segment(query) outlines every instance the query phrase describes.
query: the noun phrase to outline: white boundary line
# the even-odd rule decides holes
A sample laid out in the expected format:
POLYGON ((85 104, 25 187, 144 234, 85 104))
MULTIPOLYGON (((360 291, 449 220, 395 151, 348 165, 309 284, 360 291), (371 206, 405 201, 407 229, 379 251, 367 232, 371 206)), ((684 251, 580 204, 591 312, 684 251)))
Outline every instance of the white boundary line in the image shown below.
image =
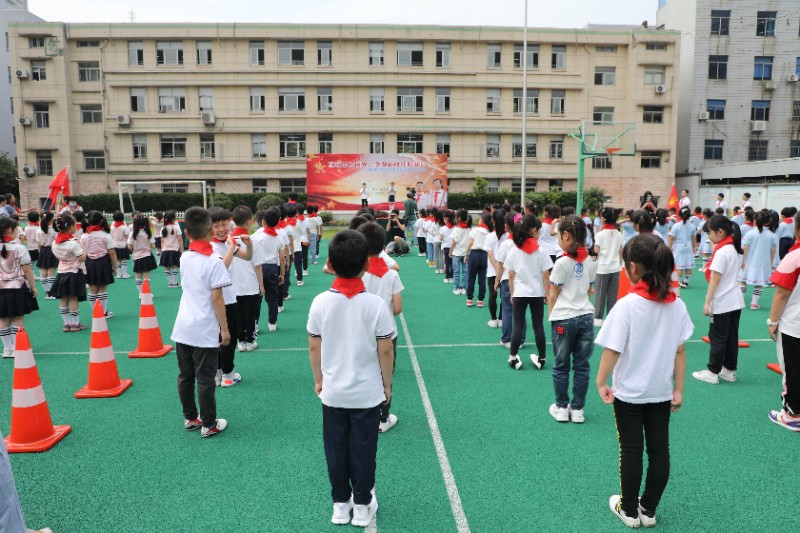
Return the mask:
POLYGON ((414 372, 425 410, 428 422, 450 502, 452 513, 459 533, 470 533, 470 528, 462 504, 439 428, 429 397, 427 390, 416 355, 415 348, 412 342, 404 313, 399 316, 414 372))

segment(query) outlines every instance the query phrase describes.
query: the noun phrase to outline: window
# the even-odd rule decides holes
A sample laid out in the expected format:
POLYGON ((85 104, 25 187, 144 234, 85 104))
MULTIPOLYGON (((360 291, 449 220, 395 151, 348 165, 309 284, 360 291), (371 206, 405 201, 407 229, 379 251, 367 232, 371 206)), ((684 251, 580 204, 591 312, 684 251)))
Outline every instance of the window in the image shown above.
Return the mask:
POLYGON ((641 168, 645 169, 650 168, 661 168, 661 159, 662 153, 658 151, 641 151, 641 168))
POLYGON ((94 82, 100 80, 100 73, 99 62, 78 62, 78 74, 79 82, 94 82))
POLYGON ((280 142, 279 141, 280 149, 279 154, 280 158, 301 158, 306 156, 306 138, 305 134, 283 134, 279 136, 280 142))
POLYGON ((758 11, 757 13, 756 36, 775 36, 775 28, 777 11, 758 11))
POLYGON ((213 111, 214 107, 214 95, 213 88, 209 87, 198 87, 199 109, 201 112, 206 111, 213 111))
POLYGON ((450 43, 437 43, 436 48, 436 67, 442 68, 446 68, 451 66, 451 47, 450 43))
POLYGON ((422 153, 423 147, 423 134, 397 134, 397 153, 422 153))
MULTIPOLYGON (((538 114, 539 110, 538 108, 539 104, 539 89, 529 89, 527 91, 527 103, 526 112, 529 114, 538 114)), ((514 89, 513 108, 513 112, 516 114, 522 114, 523 89, 514 89)))
POLYGON ((593 50, 599 54, 616 54, 617 52, 617 47, 615 46, 595 46, 593 50))
POLYGON ((281 112, 300 112, 305 110, 305 103, 304 88, 278 88, 278 110, 281 112))
POLYGON ((333 89, 330 87, 317 87, 318 99, 318 112, 333 112, 333 97, 332 93, 333 89))
POLYGON ((188 184, 177 184, 162 184, 162 193, 166 194, 173 193, 189 193, 189 188, 188 184))
POLYGON ((564 142, 563 137, 553 137, 550 141, 550 159, 563 159, 563 144, 564 142))
POLYGON ((145 112, 145 97, 146 93, 144 88, 130 88, 130 100, 131 112, 145 112))
POLYGON ((486 107, 487 113, 500 113, 501 109, 500 107, 501 101, 501 89, 487 89, 487 100, 486 107))
MULTIPOLYGON (((536 192, 536 179, 529 177, 526 180, 525 189, 527 193, 536 192)), ((520 178, 512 179, 512 192, 519 194, 522 187, 520 178)))
POLYGON ((487 134, 486 147, 486 155, 487 159, 495 159, 500 157, 500 134, 487 134))
POLYGON ((565 113, 565 90, 551 90, 551 114, 557 115, 565 113))
POLYGON ((133 158, 135 160, 142 160, 147 159, 147 138, 146 134, 134 134, 132 138, 133 158))
POLYGON ((80 48, 84 48, 97 47, 101 46, 99 41, 90 41, 80 40, 82 41, 77 41, 77 47, 80 48))
POLYGON ((450 150, 451 138, 450 134, 436 134, 436 154, 445 154, 450 156, 450 150))
POLYGON ((249 41, 249 60, 251 66, 261 66, 265 65, 265 48, 264 41, 249 41))
POLYGON ((49 104, 45 103, 34 103, 33 106, 34 116, 34 120, 35 128, 49 128, 49 104))
POLYGON ((599 169, 608 170, 613 168, 612 163, 612 157, 593 157, 592 160, 592 169, 599 169))
POLYGON ((267 193, 267 179, 252 179, 252 193, 267 193))
POLYGON ((754 139, 749 141, 748 160, 751 161, 760 161, 767 160, 768 156, 768 140, 756 140, 754 139))
POLYGON ((793 101, 792 121, 796 122, 800 121, 800 101, 793 101))
POLYGON ((790 146, 790 157, 795 158, 796 158, 800 157, 800 140, 792 140, 790 146))
MULTIPOLYGON (((527 147, 526 158, 533 159, 537 157, 537 143, 538 137, 535 135, 526 135, 526 141, 527 147)), ((512 139, 512 157, 516 159, 522 158, 522 135, 514 135, 512 139)))
POLYGON ((593 112, 593 124, 601 124, 613 122, 614 107, 594 107, 593 112))
POLYGON ((451 94, 450 88, 436 88, 436 112, 439 113, 450 112, 451 94))
POLYGON ((643 123, 662 124, 663 122, 664 110, 664 106, 644 106, 643 117, 643 123))
POLYGON ((724 140, 705 140, 705 144, 704 157, 705 160, 723 160, 723 152, 724 140))
POLYGON ((133 189, 134 194, 145 194, 150 192, 149 187, 148 185, 141 185, 135 184, 134 187, 134 191, 133 189))
POLYGON ((595 67, 594 81, 594 85, 615 85, 615 67, 595 67))
POLYGON ((369 66, 384 66, 384 44, 381 42, 369 42, 369 66))
POLYGON ((800 57, 798 57, 797 59, 796 57, 795 74, 796 76, 800 77, 800 57))
POLYGON ((711 80, 727 80, 727 71, 728 55, 711 55, 709 58, 709 63, 708 78, 711 80))
POLYGON ((186 145, 187 143, 185 135, 169 134, 161 135, 161 155, 162 159, 171 159, 186 158, 186 145))
POLYGON ((162 41, 160 42, 156 42, 156 54, 157 64, 170 66, 179 65, 183 65, 183 43, 179 41, 162 41))
MULTIPOLYGON (((527 53, 527 67, 533 69, 539 69, 539 59, 540 49, 538 44, 534 45, 528 44, 527 53)), ((514 57, 513 59, 515 68, 522 68, 522 56, 524 52, 524 44, 514 44, 514 57)))
POLYGON ((725 112, 726 100, 707 100, 707 110, 709 113, 709 120, 724 120, 725 116, 725 112))
POLYGON ((139 41, 128 41, 128 56, 129 66, 143 66, 144 52, 143 46, 143 42, 139 41))
POLYGON ((278 64, 282 66, 292 65, 293 66, 304 66, 304 41, 278 41, 278 64))
POLYGON ((200 159, 215 159, 215 145, 214 134, 200 134, 200 159))
POLYGON ((566 67, 566 46, 560 45, 553 45, 551 51, 551 68, 555 70, 564 70, 566 67))
POLYGON ((46 81, 46 61, 31 61, 31 79, 34 81, 46 81))
POLYGON ((52 152, 49 150, 36 150, 37 171, 40 176, 53 176, 53 171, 52 152))
POLYGON ((772 80, 773 61, 773 57, 766 56, 758 57, 758 56, 754 58, 754 67, 753 80, 772 80))
POLYGON ((423 88, 397 88, 397 112, 423 112, 423 88))
POLYGON ((647 43, 644 48, 648 51, 667 51, 667 44, 663 43, 647 43))
POLYGON ((423 66, 423 43, 397 43, 397 66, 423 66))
POLYGON ((370 112, 384 112, 384 88, 370 88, 370 112))
POLYGON ((487 44, 487 64, 488 68, 501 68, 502 44, 487 44))
POLYGON ((36 36, 32 37, 29 37, 29 47, 32 48, 44 48, 45 44, 45 38, 42 36, 36 36))
POLYGON ((318 133, 318 153, 323 154, 329 154, 333 153, 333 133, 318 133))
POLYGON ((711 10, 711 35, 725 36, 729 34, 731 10, 711 10))
POLYGON ((250 112, 261 112, 265 111, 265 89, 262 87, 250 87, 250 112))
POLYGON ((197 47, 197 65, 212 65, 212 47, 210 41, 197 41, 196 45, 197 47))
POLYGON ((83 154, 85 170, 88 171, 97 171, 105 169, 105 156, 103 151, 84 151, 83 154))
POLYGON ((284 193, 291 192, 305 192, 305 179, 281 179, 280 182, 280 192, 284 193))
POLYGON ((81 121, 82 124, 101 124, 103 121, 102 110, 101 105, 80 105, 81 121))
POLYGON ((251 144, 252 158, 256 159, 267 158, 266 143, 266 134, 251 134, 251 144))
POLYGON ((159 112, 184 112, 186 108, 185 88, 169 87, 163 87, 158 89, 159 112))
POLYGON ((217 190, 217 180, 213 179, 215 180, 206 180, 205 185, 205 189, 206 187, 207 194, 216 194, 217 190))
POLYGON ((769 121, 770 111, 771 102, 763 100, 752 100, 751 115, 751 120, 756 121, 769 121))
POLYGON ((498 179, 487 179, 487 192, 494 193, 499 192, 500 188, 500 180, 498 179))
POLYGON ((319 66, 332 66, 332 41, 317 41, 317 62, 319 66))
POLYGON ((383 154, 385 150, 385 139, 384 134, 380 133, 381 134, 370 134, 370 154, 383 154))
POLYGON ((645 67, 644 76, 644 81, 645 85, 659 85, 664 84, 665 78, 665 71, 664 67, 645 67))

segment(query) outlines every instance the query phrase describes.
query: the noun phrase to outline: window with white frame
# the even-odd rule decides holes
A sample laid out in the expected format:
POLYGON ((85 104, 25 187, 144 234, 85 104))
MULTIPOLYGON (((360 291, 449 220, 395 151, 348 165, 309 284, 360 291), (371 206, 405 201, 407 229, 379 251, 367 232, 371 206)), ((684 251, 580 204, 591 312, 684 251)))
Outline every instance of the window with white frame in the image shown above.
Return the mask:
POLYGON ((376 88, 374 87, 369 89, 370 95, 370 112, 376 113, 377 112, 384 113, 384 88, 376 88))
POLYGON ((200 158, 207 160, 211 159, 211 160, 215 159, 215 143, 214 134, 200 134, 200 158))
POLYGON ((774 58, 771 56, 756 56, 754 59, 754 69, 753 80, 771 80, 772 78, 773 64, 774 58))
POLYGON ((29 48, 45 48, 45 37, 41 36, 32 36, 28 38, 29 48))
POLYGON ((487 44, 487 68, 500 68, 502 65, 502 44, 487 44))
POLYGON ((615 85, 615 67, 603 67, 599 66, 595 68, 594 81, 594 85, 615 85))
POLYGON ((145 108, 146 88, 130 88, 130 104, 131 112, 145 112, 145 108))
POLYGON ((667 44, 663 43, 646 43, 645 48, 648 51, 667 51, 667 44))
POLYGON ((709 55, 708 78, 710 80, 727 80, 727 70, 729 55, 709 55))
POLYGON ((184 112, 186 109, 186 104, 185 89, 181 87, 163 87, 158 89, 159 112, 184 112))
POLYGON ((441 88, 436 88, 436 112, 441 113, 450 112, 451 96, 451 88, 443 88, 439 87, 441 88))
POLYGON ((558 160, 563 159, 563 153, 564 139, 562 135, 558 137, 552 137, 550 140, 550 159, 556 159, 558 160))
POLYGON ((486 141, 486 159, 495 159, 500 157, 500 134, 487 134, 486 141))
POLYGON ((487 113, 501 113, 501 89, 487 89, 486 105, 486 109, 487 113))
POLYGON ((421 113, 423 110, 423 88, 397 88, 397 111, 404 113, 421 113))
POLYGON ((609 123, 613 122, 614 107, 593 107, 593 124, 600 124, 609 123))
POLYGON ((711 25, 710 34, 722 36, 729 35, 730 27, 731 10, 711 10, 711 25))
POLYGON ((563 191, 563 184, 564 180, 562 179, 552 179, 548 180, 548 190, 552 190, 554 189, 557 191, 563 191))
POLYGON ((180 41, 158 41, 156 44, 156 55, 157 65, 173 66, 178 65, 183 65, 184 61, 183 54, 183 43, 180 41))
POLYGON ((445 154, 450 156, 451 137, 450 134, 436 134, 436 154, 445 154))
POLYGON ((707 107, 706 109, 709 113, 709 120, 724 120, 725 114, 726 100, 716 100, 708 99, 707 102, 707 107))
POLYGON ((565 114, 565 98, 566 90, 551 90, 551 114, 556 115, 561 115, 565 114))
POLYGON ((34 119, 34 126, 38 129, 49 128, 49 104, 45 103, 33 103, 34 119))
POLYGON ((99 62, 93 61, 89 62, 78 62, 78 76, 79 82, 95 82, 100 80, 100 71, 99 62))
POLYGON ((91 105, 80 105, 81 124, 101 124, 103 121, 102 108, 100 104, 93 104, 91 105))
POLYGON ((612 157, 593 157, 592 160, 592 169, 600 169, 607 170, 612 169, 612 157))
POLYGON ((305 192, 306 188, 306 179, 280 179, 280 192, 284 193, 293 192, 305 192))
MULTIPOLYGON (((527 49, 527 67, 530 69, 538 69, 539 67, 540 48, 538 44, 530 44, 529 42, 527 49)), ((524 51, 524 44, 514 44, 514 68, 523 68, 522 59, 524 51)))
POLYGON ((148 158, 147 149, 147 134, 134 134, 132 138, 133 160, 145 160, 148 158))
POLYGON ((723 160, 724 140, 720 139, 712 140, 706 138, 704 149, 704 160, 723 160))
POLYGON ((595 52, 598 53, 604 53, 613 54, 617 53, 617 47, 615 46, 596 46, 595 48, 595 52))
POLYGON ((306 156, 306 134, 281 134, 279 137, 279 158, 302 158, 306 156))
POLYGON ((186 159, 186 154, 187 140, 185 134, 162 134, 160 138, 161 158, 164 159, 186 159))
POLYGON ((323 154, 329 154, 333 153, 333 133, 318 133, 318 153, 323 154))
POLYGON ((268 193, 267 183, 267 179, 252 179, 252 192, 258 194, 268 193))
POLYGON ((399 133, 397 136, 397 153, 408 153, 412 154, 417 153, 422 153, 423 147, 423 134, 407 133, 399 133))
POLYGON ((143 42, 139 41, 128 41, 128 56, 129 66, 143 66, 144 53, 144 49, 143 42))
POLYGON ((318 105, 318 112, 333 112, 333 91, 332 87, 317 87, 318 105))
POLYGON ((249 60, 251 66, 261 66, 265 65, 265 46, 264 41, 249 41, 249 60))
POLYGON ((32 81, 46 81, 46 62, 41 60, 35 60, 31 62, 31 77, 32 81))
POLYGON ((317 41, 317 62, 318 66, 332 66, 332 41, 317 41))
POLYGON ((384 66, 384 42, 369 42, 369 66, 384 66))
POLYGON ((660 85, 664 84, 665 80, 665 67, 652 67, 645 67, 644 72, 644 85, 660 85))
POLYGON ((661 164, 662 152, 658 151, 641 151, 641 168, 646 169, 660 168, 661 164))
POLYGON ((500 188, 500 180, 498 179, 488 179, 486 180, 487 184, 487 192, 494 193, 499 192, 500 188))
POLYGON ((749 141, 748 154, 748 161, 762 161, 768 159, 768 140, 752 139, 749 141))
POLYGON ((304 88, 292 87, 278 88, 278 108, 279 112, 299 112, 305 110, 305 101, 304 88))
POLYGON ((162 194, 172 194, 179 193, 184 194, 189 192, 189 188, 188 184, 182 184, 172 183, 168 184, 162 184, 162 194))
POLYGON ((49 150, 37 150, 36 153, 37 171, 40 176, 53 176, 53 169, 52 152, 49 150))
POLYGON ((436 48, 436 67, 441 68, 447 68, 451 66, 451 43, 437 43, 436 48))
POLYGON ((644 106, 643 111, 643 123, 659 124, 663 124, 664 118, 664 106, 644 106))
MULTIPOLYGON (((529 114, 537 114, 539 111, 539 89, 533 89, 527 88, 527 105, 526 112, 529 114)), ((514 89, 513 112, 516 114, 522 114, 523 89, 514 89)))
POLYGON ((250 87, 250 112, 261 112, 265 111, 265 87, 250 87))
POLYGON ((251 153, 253 159, 261 159, 267 157, 266 134, 251 134, 251 153))
MULTIPOLYGON (((527 146, 526 159, 535 159, 537 156, 537 149, 538 135, 526 135, 526 143, 527 146)), ((514 135, 512 139, 512 157, 516 159, 522 159, 523 149, 522 135, 514 135)))
MULTIPOLYGON (((536 192, 536 179, 528 177, 525 185, 526 193, 536 192)), ((521 178, 513 178, 512 181, 512 185, 511 189, 513 193, 521 194, 521 189, 522 187, 521 182, 521 178)))
POLYGON ((103 151, 84 151, 83 154, 84 163, 84 167, 86 171, 99 171, 105 169, 105 155, 103 151))
POLYGON ((208 111, 213 111, 214 107, 214 91, 212 87, 198 87, 199 109, 201 112, 208 111))
POLYGON ((385 135, 381 133, 374 133, 370 135, 370 154, 383 154, 385 151, 385 135))
POLYGON ((212 46, 210 41, 196 41, 197 53, 197 65, 212 65, 212 46))
POLYGON ((423 66, 423 43, 407 43, 401 42, 397 44, 397 66, 423 66))
POLYGON ((553 45, 551 49, 551 68, 554 70, 566 70, 566 45, 553 45))
POLYGON ((304 66, 304 41, 278 41, 278 64, 282 66, 304 66))
POLYGON ((217 180, 213 179, 207 180, 209 179, 205 180, 205 189, 206 187, 207 194, 212 194, 210 195, 216 194, 217 190, 217 180))

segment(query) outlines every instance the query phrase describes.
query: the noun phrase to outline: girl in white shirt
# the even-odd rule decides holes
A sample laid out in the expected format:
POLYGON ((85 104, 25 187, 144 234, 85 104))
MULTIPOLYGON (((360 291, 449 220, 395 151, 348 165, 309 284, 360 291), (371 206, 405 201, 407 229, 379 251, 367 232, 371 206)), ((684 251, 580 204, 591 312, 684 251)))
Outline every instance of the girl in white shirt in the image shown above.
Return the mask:
POLYGON ((130 234, 130 227, 125 224, 125 215, 120 211, 115 211, 112 216, 113 220, 111 235, 115 243, 115 251, 117 259, 117 279, 126 279, 130 278, 128 271, 128 261, 130 257, 130 251, 128 248, 128 238, 130 234))
POLYGON ((134 263, 134 270, 137 289, 141 296, 141 293, 144 280, 149 280, 151 271, 157 268, 152 249, 155 243, 150 227, 149 219, 141 215, 134 216, 133 229, 128 238, 128 247, 131 252, 134 263))
POLYGON ((550 256, 552 263, 557 259, 556 253, 557 239, 556 233, 552 230, 557 226, 557 220, 560 215, 560 207, 553 205, 548 205, 544 207, 544 217, 541 221, 542 225, 538 242, 542 250, 542 252, 550 256))
MULTIPOLYGON (((438 211, 434 208, 432 208, 427 211, 427 216, 424 222, 423 227, 424 234, 426 245, 427 262, 429 267, 434 268, 436 267, 436 248, 435 244, 438 234, 439 226, 437 220, 438 211)), ((435 273, 439 273, 437 269, 435 273)))
POLYGON ((57 234, 53 226, 54 218, 54 214, 49 211, 45 211, 42 215, 39 229, 36 234, 37 244, 39 252, 39 257, 37 260, 37 266, 39 269, 41 282, 45 292, 45 299, 56 299, 49 293, 55 280, 55 275, 58 264, 58 260, 53 253, 52 246, 56 238, 57 234))
POLYGON ((743 259, 743 270, 739 280, 742 292, 746 297, 747 285, 753 285, 753 291, 750 308, 752 310, 760 310, 759 300, 765 286, 769 283, 769 279, 773 270, 772 265, 777 255, 777 240, 774 233, 769 228, 770 216, 762 211, 755 214, 755 229, 751 231, 742 239, 743 259))
POLYGON ((88 301, 92 308, 98 300, 101 304, 106 318, 114 316, 112 312, 108 312, 108 299, 107 286, 114 283, 114 273, 117 267, 117 261, 114 249, 115 244, 110 234, 108 222, 100 211, 89 211, 88 216, 88 227, 80 242, 86 253, 86 276, 89 287, 88 301))
POLYGON ((489 302, 490 320, 488 323, 489 328, 500 328, 501 322, 498 318, 497 295, 496 281, 497 267, 496 254, 499 246, 509 237, 505 230, 505 212, 501 210, 497 210, 492 214, 494 226, 494 230, 487 235, 485 245, 488 260, 487 267, 487 283, 489 294, 489 302))
POLYGON ((672 227, 669 233, 669 245, 673 252, 674 258, 676 264, 680 287, 683 288, 688 288, 694 265, 694 250, 696 243, 695 235, 697 230, 689 221, 691 214, 689 208, 682 208, 679 214, 681 220, 672 227))
POLYGON ((441 214, 443 223, 440 225, 439 236, 441 243, 443 259, 444 259, 445 283, 453 283, 453 264, 451 255, 452 235, 453 228, 455 227, 455 216, 453 212, 448 210, 441 214))
POLYGON ((484 307, 484 302, 486 290, 486 276, 488 260, 487 253, 485 249, 485 240, 493 225, 492 215, 484 212, 478 225, 470 231, 465 258, 464 259, 468 264, 467 270, 468 274, 468 281, 466 293, 467 297, 467 307, 472 307, 476 278, 478 285, 478 299, 477 306, 480 308, 484 307))
MULTIPOLYGON (((494 255, 496 272, 495 289, 500 294, 501 304, 500 320, 501 334, 500 344, 505 348, 510 349, 513 329, 513 308, 510 294, 509 277, 509 271, 505 269, 504 264, 510 252, 514 247, 514 242, 512 237, 515 224, 513 214, 498 210, 503 214, 506 238, 498 247, 494 255)), ((523 315, 522 337, 520 346, 524 345, 527 326, 523 315)))
POLYGON ((9 217, 1 217, 0 222, 0 237, 2 241, 0 251, 0 339, 3 345, 3 358, 14 358, 16 332, 23 326, 24 316, 39 309, 36 299, 36 288, 30 255, 27 248, 20 243, 16 236, 18 225, 16 221, 9 217))
POLYGON ((86 278, 80 267, 85 261, 86 255, 81 245, 74 237, 76 229, 76 222, 72 214, 66 213, 59 216, 55 221, 56 228, 59 232, 53 245, 53 253, 59 261, 57 275, 50 290, 53 297, 60 300, 60 313, 64 322, 63 332, 74 332, 86 329, 86 326, 79 321, 79 303, 87 300, 86 278))
POLYGON ((456 225, 452 232, 452 245, 451 249, 454 275, 454 294, 466 294, 468 267, 466 263, 466 253, 471 227, 472 220, 470 214, 464 209, 460 209, 457 214, 456 225))
POLYGON ((613 405, 620 450, 621 495, 610 496, 609 505, 612 513, 631 528, 656 526, 655 514, 668 481, 670 464, 669 447, 669 424, 671 412, 677 412, 682 404, 686 366, 685 343, 693 334, 693 326, 685 305, 671 290, 670 283, 675 263, 671 252, 659 237, 651 234, 644 234, 633 238, 625 247, 623 253, 627 274, 632 284, 632 291, 620 300, 610 313, 598 335, 596 343, 604 348, 596 380, 598 391, 603 402, 613 405), (647 442, 648 468, 644 492, 639 500, 643 469, 644 442, 647 442), (613 370, 612 387, 606 383, 613 370))
POLYGON ((622 255, 622 235, 616 225, 618 214, 617 210, 608 207, 603 209, 601 213, 603 224, 596 236, 594 249, 598 256, 598 265, 594 299, 594 326, 602 326, 603 317, 612 310, 617 300, 621 268, 620 264, 622 255))
POLYGON ((708 368, 691 374, 696 379, 713 384, 719 384, 719 378, 732 383, 736 381, 736 373, 738 358, 738 339, 741 310, 744 306, 744 299, 737 280, 742 262, 741 234, 738 226, 722 215, 714 215, 706 223, 709 241, 715 245, 706 272, 706 278, 709 283, 703 310, 704 314, 710 317, 709 335, 710 349, 708 368))
POLYGON ((179 225, 176 221, 176 215, 175 211, 171 210, 165 213, 163 227, 161 230, 161 254, 159 262, 160 266, 164 267, 165 274, 168 280, 168 288, 174 288, 180 287, 179 276, 180 258, 183 252, 183 241, 182 232, 179 225))

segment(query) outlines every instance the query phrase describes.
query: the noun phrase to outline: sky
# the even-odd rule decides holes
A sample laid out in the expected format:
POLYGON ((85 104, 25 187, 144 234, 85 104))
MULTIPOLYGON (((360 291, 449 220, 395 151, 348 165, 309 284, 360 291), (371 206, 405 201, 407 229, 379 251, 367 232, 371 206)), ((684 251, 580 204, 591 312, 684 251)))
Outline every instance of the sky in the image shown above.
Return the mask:
MULTIPOLYGON (((70 22, 129 22, 129 12, 135 12, 135 22, 250 22, 426 24, 455 25, 521 25, 524 17, 524 0, 260 0, 29 0, 29 10, 47 21, 70 22)), ((529 27, 557 27, 580 28, 588 23, 605 24, 639 24, 646 19, 654 26, 657 0, 529 0, 529 27)))

